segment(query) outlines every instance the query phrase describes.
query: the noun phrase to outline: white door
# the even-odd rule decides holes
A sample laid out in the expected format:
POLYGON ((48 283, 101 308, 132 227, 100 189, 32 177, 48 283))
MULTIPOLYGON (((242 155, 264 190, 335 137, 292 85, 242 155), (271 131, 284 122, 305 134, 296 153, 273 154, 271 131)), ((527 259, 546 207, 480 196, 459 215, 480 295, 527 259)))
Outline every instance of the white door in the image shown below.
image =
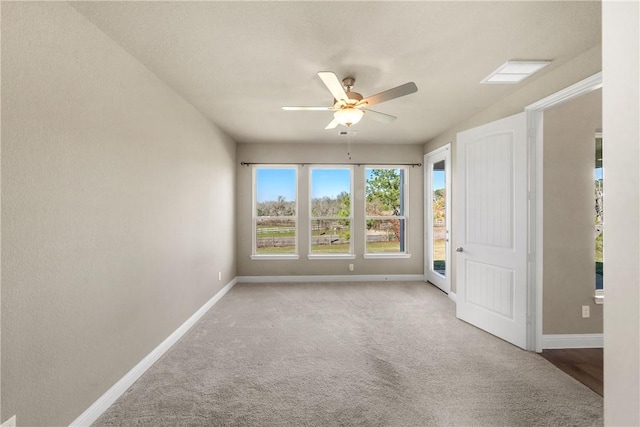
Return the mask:
POLYGON ((525 112, 460 133, 457 137, 456 196, 456 249, 457 317, 522 348, 526 348, 527 338, 527 209, 528 205, 526 119, 525 112))
POLYGON ((450 176, 450 143, 439 149, 425 155, 424 160, 425 182, 425 273, 425 279, 438 287, 447 294, 450 292, 450 268, 451 264, 450 245, 450 176))

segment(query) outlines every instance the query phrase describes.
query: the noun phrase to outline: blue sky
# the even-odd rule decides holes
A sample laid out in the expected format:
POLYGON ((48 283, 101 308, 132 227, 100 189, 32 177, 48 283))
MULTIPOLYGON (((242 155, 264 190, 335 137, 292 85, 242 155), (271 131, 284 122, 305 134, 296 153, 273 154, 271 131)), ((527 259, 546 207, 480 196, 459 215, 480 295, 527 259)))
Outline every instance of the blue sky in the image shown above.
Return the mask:
MULTIPOLYGON (((284 196, 286 201, 294 201, 296 190, 296 174, 294 169, 283 169, 259 168, 256 170, 257 178, 257 201, 261 202, 273 200, 277 200, 278 196, 284 196)), ((343 191, 350 192, 351 184, 350 169, 325 169, 319 168, 312 171, 312 198, 329 196, 333 198, 343 191)))
POLYGON ((350 170, 346 169, 314 169, 312 172, 312 177, 311 182, 312 188, 311 193, 313 198, 328 197, 333 198, 342 192, 350 193, 351 185, 350 170))
POLYGON ((436 190, 445 188, 445 171, 433 171, 433 190, 436 190))
POLYGON ((602 179, 603 177, 603 168, 596 168, 595 171, 595 179, 602 179))
POLYGON ((282 169, 258 168, 256 171, 257 181, 257 201, 260 202, 277 200, 278 196, 284 196, 286 201, 296 201, 296 169, 282 169))

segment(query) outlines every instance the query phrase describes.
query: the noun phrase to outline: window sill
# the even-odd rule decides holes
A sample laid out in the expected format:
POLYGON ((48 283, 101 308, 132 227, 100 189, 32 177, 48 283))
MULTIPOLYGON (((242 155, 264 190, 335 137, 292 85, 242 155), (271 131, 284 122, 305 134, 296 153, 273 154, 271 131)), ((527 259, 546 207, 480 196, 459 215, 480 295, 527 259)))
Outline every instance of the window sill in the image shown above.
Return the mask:
POLYGON ((342 259, 356 259, 356 255, 352 254, 309 254, 308 257, 309 260, 321 260, 342 259))
POLYGON ((594 297, 595 303, 599 305, 604 304, 604 290, 596 290, 594 297))
POLYGON ((411 258, 411 254, 405 253, 384 253, 376 254, 378 253, 374 254, 365 254, 364 253, 363 258, 368 259, 406 259, 411 258))
POLYGON ((290 254, 272 255, 254 254, 250 256, 252 260, 297 260, 300 258, 299 255, 295 254, 290 254))

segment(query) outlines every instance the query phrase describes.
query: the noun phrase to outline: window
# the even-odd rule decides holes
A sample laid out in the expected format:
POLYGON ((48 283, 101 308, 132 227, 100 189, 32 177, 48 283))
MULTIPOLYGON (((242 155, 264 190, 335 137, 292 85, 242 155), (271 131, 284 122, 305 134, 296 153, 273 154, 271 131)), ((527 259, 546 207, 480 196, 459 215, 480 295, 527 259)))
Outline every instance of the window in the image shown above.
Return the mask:
POLYGON ((254 241, 252 258, 297 258, 297 167, 260 166, 253 169, 254 175, 254 188, 253 231, 254 241))
MULTIPOLYGON (((603 295, 604 281, 603 246, 604 240, 604 211, 603 196, 604 192, 603 181, 603 145, 602 133, 598 132, 596 136, 595 161, 595 223, 595 277, 596 297, 603 295)), ((596 299, 597 303, 600 300, 596 299)))
POLYGON ((353 255, 353 249, 351 240, 352 230, 352 168, 312 167, 310 171, 310 258, 323 258, 336 256, 353 255))
POLYGON ((406 168, 365 168, 365 174, 366 186, 365 191, 366 233, 365 256, 373 257, 378 256, 401 255, 408 256, 406 249, 406 232, 407 218, 405 214, 406 210, 406 168))

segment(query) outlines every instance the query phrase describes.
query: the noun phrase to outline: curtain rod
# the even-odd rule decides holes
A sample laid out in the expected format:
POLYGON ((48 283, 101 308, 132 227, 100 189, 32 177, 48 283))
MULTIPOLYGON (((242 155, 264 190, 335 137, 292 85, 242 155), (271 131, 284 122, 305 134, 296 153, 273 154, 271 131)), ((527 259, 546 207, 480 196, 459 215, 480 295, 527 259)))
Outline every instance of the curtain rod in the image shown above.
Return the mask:
POLYGON ((306 165, 330 165, 340 166, 345 165, 366 166, 402 166, 421 167, 423 163, 396 163, 392 162, 378 163, 373 163, 369 162, 363 163, 349 162, 351 163, 339 162, 324 163, 322 162, 307 163, 301 162, 271 162, 267 163, 259 162, 241 162, 240 164, 243 166, 258 165, 299 165, 304 167, 306 165))

